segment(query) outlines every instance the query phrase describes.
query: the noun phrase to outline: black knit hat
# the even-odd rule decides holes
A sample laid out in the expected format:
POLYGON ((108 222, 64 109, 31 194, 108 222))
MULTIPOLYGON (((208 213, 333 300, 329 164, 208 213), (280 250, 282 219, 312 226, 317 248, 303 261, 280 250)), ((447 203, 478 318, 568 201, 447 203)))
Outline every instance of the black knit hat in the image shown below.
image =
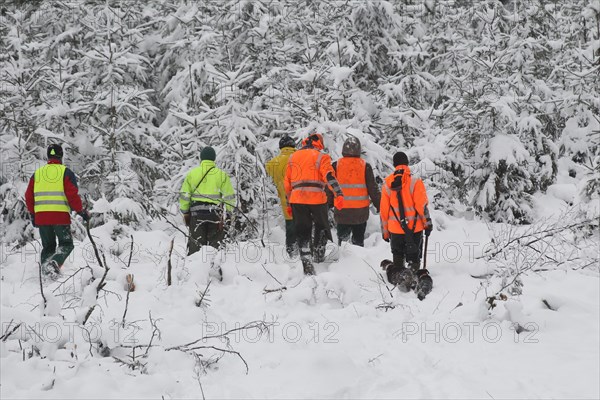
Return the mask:
POLYGON ((279 142, 279 148, 281 149, 285 147, 290 147, 294 148, 296 147, 296 143, 294 139, 287 135, 286 135, 282 137, 279 142))
POLYGON ((361 144, 358 138, 354 137, 355 136, 351 136, 343 143, 342 154, 345 157, 360 157, 361 153, 361 144))
POLYGON ((403 152, 397 152, 393 157, 393 161, 394 167, 396 167, 400 165, 408 165, 409 161, 407 155, 403 152))
POLYGON ((63 155, 63 150, 60 144, 52 144, 48 146, 47 151, 47 157, 48 159, 52 158, 57 159, 62 159, 63 155))
POLYGON ((214 149, 209 146, 207 146, 202 149, 200 156, 201 160, 206 160, 215 161, 216 157, 216 153, 214 149))

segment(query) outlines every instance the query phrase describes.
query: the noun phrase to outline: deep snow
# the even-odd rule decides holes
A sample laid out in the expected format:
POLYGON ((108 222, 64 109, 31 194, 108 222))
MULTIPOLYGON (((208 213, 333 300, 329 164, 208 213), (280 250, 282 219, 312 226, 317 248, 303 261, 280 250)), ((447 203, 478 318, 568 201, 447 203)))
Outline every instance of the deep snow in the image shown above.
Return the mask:
MULTIPOLYGON (((525 276, 523 295, 501 302, 490 312, 486 306, 486 280, 471 278, 493 268, 474 258, 490 240, 486 224, 434 214, 436 225, 446 229, 432 233, 427 261, 435 284, 433 292, 421 303, 413 293, 401 294, 378 279, 380 259, 391 257, 389 245, 381 240, 375 215, 371 217, 365 249, 349 245, 331 249, 339 260, 317 267, 318 276, 305 278, 299 261, 286 261, 283 256, 281 221, 273 221, 265 250, 257 241, 228 248, 222 262, 224 282, 211 281, 208 307, 196 307, 195 301, 209 279, 209 261, 215 254, 211 248, 184 259, 184 237, 165 224, 157 224, 151 232, 134 232, 135 250, 128 271, 129 241, 121 238, 118 251, 110 237, 114 222, 92 230, 98 242, 105 250, 110 268, 106 288, 113 293, 102 296, 87 325, 93 339, 101 337, 115 357, 126 360, 131 349, 115 348, 117 344, 148 344, 152 333, 148 312, 161 330, 146 358, 140 358, 147 348, 137 349, 137 357, 146 367, 134 370, 98 354, 96 343, 91 350, 77 323, 95 301, 94 285, 86 287, 81 298, 73 300, 69 292, 81 293, 80 284, 92 275, 84 270, 53 294, 58 282, 47 282, 44 290, 49 304, 43 317, 33 248, 8 256, 2 264, 1 324, 3 334, 11 321, 25 324, 1 345, 1 398, 202 398, 200 380, 205 398, 525 398, 599 398, 599 282, 597 272, 564 269, 525 276), (226 353, 217 363, 202 369, 191 355, 165 349, 259 320, 273 324, 261 337, 256 329, 232 333, 230 346, 248 362, 248 374, 240 357, 226 353), (130 296, 125 328, 121 326, 126 296, 124 288, 125 273, 134 273, 137 288, 130 296), (165 277, 170 239, 176 237, 173 256, 173 285, 167 288, 165 277), (33 343, 40 349, 41 355, 27 358, 33 343), (514 322, 530 330, 516 334, 514 322), (287 290, 264 294, 283 285, 287 290), (46 338, 47 344, 40 341, 38 334, 46 338), (111 245, 121 260, 110 252, 111 245)), ((99 279, 102 274, 86 240, 77 246, 62 276, 68 276, 88 262, 99 279)), ((214 360, 222 352, 202 349, 203 360, 214 360)), ((203 344, 224 348, 226 344, 214 338, 203 344)), ((497 287, 493 281, 488 291, 491 295, 497 287)))

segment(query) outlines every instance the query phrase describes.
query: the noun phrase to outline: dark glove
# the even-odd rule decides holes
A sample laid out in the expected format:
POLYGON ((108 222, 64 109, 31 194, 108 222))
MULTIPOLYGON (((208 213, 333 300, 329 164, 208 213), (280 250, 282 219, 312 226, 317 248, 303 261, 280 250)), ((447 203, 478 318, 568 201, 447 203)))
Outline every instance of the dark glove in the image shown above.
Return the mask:
POLYGON ((190 225, 191 216, 190 213, 187 213, 183 214, 183 217, 185 225, 189 227, 190 225))
POLYGON ((390 187, 391 189, 396 190, 401 190, 402 188, 402 184, 403 170, 399 170, 394 173, 394 179, 391 184, 390 187))
POLYGON ((430 220, 425 229, 425 233, 426 237, 429 237, 433 229, 433 225, 430 220))
POLYGON ((36 227, 35 220, 35 215, 34 213, 30 213, 30 219, 32 223, 32 226, 35 227, 36 227))
POLYGON ((384 234, 382 234, 382 237, 384 241, 389 243, 390 241, 389 233, 387 236, 384 234))
POLYGON ((84 209, 78 213, 82 218, 84 222, 88 222, 90 219, 90 215, 88 211, 84 209))

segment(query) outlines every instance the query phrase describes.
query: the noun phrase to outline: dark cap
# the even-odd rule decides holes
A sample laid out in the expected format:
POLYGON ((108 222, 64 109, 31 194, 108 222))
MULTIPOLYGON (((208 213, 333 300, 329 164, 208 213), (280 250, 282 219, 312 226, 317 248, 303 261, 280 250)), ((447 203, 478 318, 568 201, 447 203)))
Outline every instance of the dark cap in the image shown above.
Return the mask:
POLYGON ((47 157, 48 159, 53 158, 58 159, 62 159, 63 155, 63 150, 60 144, 52 144, 48 146, 47 151, 47 157))
POLYGON ((282 137, 279 142, 279 148, 281 149, 286 147, 290 147, 294 148, 296 147, 296 143, 294 139, 287 135, 286 135, 282 137))
POLYGON ((344 142, 342 150, 342 155, 346 157, 360 157, 361 153, 361 144, 358 138, 351 136, 344 142))
POLYGON ((216 157, 216 153, 214 149, 209 146, 207 146, 202 149, 200 156, 201 160, 206 160, 215 161, 216 157))
POLYGON ((408 165, 409 161, 407 155, 403 152, 397 152, 393 157, 393 161, 394 167, 396 167, 400 165, 408 165))

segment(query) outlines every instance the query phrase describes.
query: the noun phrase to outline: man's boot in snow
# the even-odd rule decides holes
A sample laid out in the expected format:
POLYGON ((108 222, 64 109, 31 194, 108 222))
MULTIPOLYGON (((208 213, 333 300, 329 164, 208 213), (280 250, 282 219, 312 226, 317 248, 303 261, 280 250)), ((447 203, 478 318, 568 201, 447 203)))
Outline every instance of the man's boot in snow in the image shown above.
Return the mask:
POLYGON ((300 254, 296 245, 288 245, 290 246, 286 246, 286 252, 289 259, 293 259, 297 257, 300 254))
POLYGON ((417 271, 416 278, 416 286, 415 291, 419 299, 419 300, 423 300, 432 290, 433 284, 432 280, 427 269, 422 269, 417 271))
POLYGON ((302 262, 304 273, 306 275, 315 275, 315 270, 312 261, 312 254, 309 241, 303 241, 300 246, 300 258, 302 262))
POLYGON ((305 275, 315 275, 316 273, 310 257, 301 257, 301 259, 303 266, 303 270, 305 275))
POLYGON ((60 273, 60 268, 61 268, 55 260, 50 260, 42 264, 42 270, 43 274, 54 280, 57 279, 60 273))
POLYGON ((325 232, 316 230, 315 235, 313 249, 313 258, 314 262, 321 263, 325 261, 326 248, 327 242, 327 237, 325 232))
POLYGON ((404 268, 405 266, 405 260, 404 255, 393 254, 393 264, 397 266, 398 267, 404 268))

